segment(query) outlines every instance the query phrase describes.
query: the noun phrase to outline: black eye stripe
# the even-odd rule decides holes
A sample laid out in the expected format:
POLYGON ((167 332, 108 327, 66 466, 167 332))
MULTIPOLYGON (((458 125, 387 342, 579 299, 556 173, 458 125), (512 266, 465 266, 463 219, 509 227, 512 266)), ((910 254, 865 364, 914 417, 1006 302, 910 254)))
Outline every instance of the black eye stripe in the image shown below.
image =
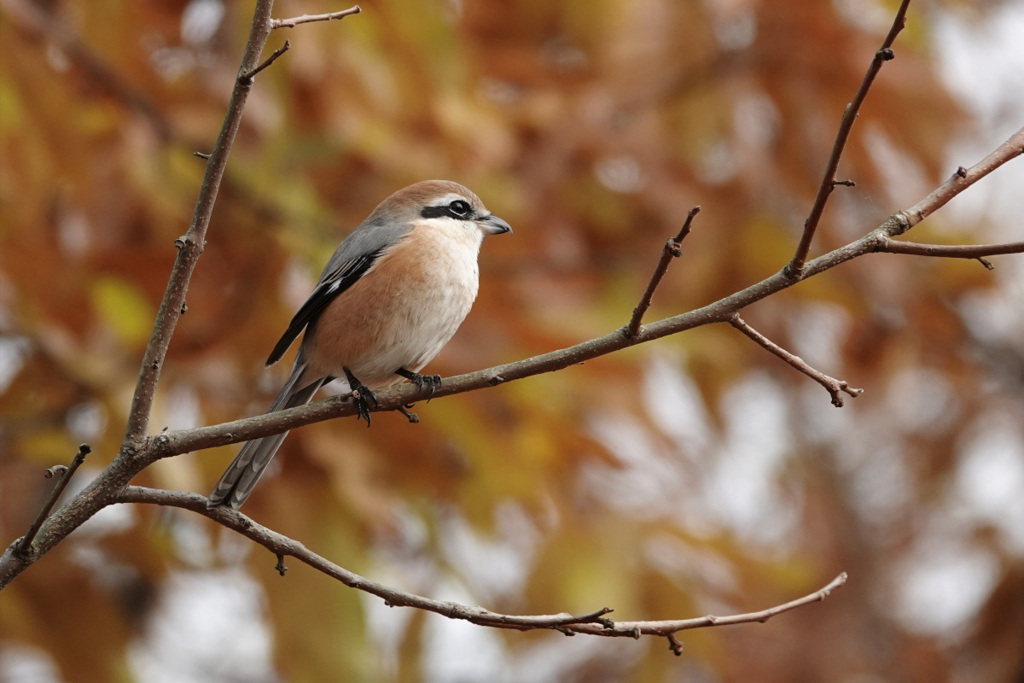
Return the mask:
POLYGON ((424 218, 434 218, 446 216, 461 220, 470 219, 474 213, 472 206, 466 201, 462 199, 456 199, 446 204, 426 206, 421 209, 420 215, 424 218))

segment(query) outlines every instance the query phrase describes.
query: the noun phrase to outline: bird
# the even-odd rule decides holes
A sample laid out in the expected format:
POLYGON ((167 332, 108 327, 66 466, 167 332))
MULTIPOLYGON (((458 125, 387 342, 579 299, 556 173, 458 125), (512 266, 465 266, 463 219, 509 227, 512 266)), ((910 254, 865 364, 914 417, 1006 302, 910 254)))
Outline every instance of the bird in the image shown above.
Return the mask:
MULTIPOLYGON (((290 375, 267 413, 307 404, 322 386, 336 379, 346 381, 360 417, 370 424, 370 406, 377 403, 372 391, 407 380, 434 393, 442 377, 418 373, 451 339, 469 312, 477 296, 479 276, 478 255, 485 236, 513 232, 508 222, 492 214, 472 191, 453 181, 427 180, 405 187, 386 198, 344 239, 328 261, 314 289, 296 313, 268 357, 267 367, 279 361, 299 335, 303 335, 290 375)), ((208 499, 207 506, 237 509, 245 502, 286 437, 287 432, 248 441, 220 478, 208 499)))

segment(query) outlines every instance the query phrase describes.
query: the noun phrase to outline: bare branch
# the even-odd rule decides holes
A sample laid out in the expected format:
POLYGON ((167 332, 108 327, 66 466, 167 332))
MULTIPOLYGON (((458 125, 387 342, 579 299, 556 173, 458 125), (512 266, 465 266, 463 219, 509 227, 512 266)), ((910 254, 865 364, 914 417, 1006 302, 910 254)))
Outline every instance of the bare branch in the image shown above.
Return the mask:
POLYGON ((846 381, 838 380, 815 369, 800 357, 779 346, 753 328, 741 318, 738 314, 734 314, 729 320, 730 324, 756 343, 783 360, 796 369, 810 377, 826 388, 832 398, 832 406, 841 407, 845 404, 840 392, 844 392, 853 397, 861 396, 863 389, 850 387, 846 381))
POLYGON ((891 47, 895 39, 905 26, 906 15, 910 0, 902 0, 889 32, 874 57, 853 99, 845 109, 824 174, 810 212, 805 222, 803 232, 795 254, 785 271, 788 277, 798 281, 803 275, 806 261, 814 235, 829 197, 837 185, 852 185, 852 181, 838 181, 835 177, 839 163, 860 108, 884 62, 891 60, 895 57, 891 47))
POLYGON ((1024 242, 1015 242, 998 244, 976 245, 949 245, 927 244, 897 240, 886 237, 878 246, 875 251, 886 253, 948 258, 976 259, 981 261, 991 269, 991 265, 982 258, 986 256, 1020 253, 1024 253, 1024 242))
POLYGON ((388 606, 405 606, 433 612, 451 619, 457 619, 487 627, 520 630, 557 630, 570 635, 575 633, 604 636, 637 638, 641 635, 669 636, 683 630, 757 622, 762 623, 774 616, 826 598, 834 590, 844 585, 848 577, 843 573, 820 590, 799 599, 758 612, 720 617, 712 616, 678 620, 616 622, 605 617, 614 610, 605 607, 583 615, 563 613, 551 615, 514 615, 498 613, 479 607, 428 598, 383 585, 342 568, 290 538, 257 523, 240 512, 222 507, 206 508, 207 499, 197 494, 133 486, 128 486, 119 495, 116 502, 153 504, 182 508, 205 516, 263 546, 275 556, 277 563, 276 570, 281 571, 284 556, 290 556, 350 587, 369 593, 383 599, 388 606))
POLYGON ((681 255, 681 244, 690 231, 693 220, 700 211, 700 206, 695 206, 689 211, 686 219, 681 229, 677 235, 666 242, 661 258, 639 303, 634 309, 631 319, 624 332, 627 338, 635 339, 639 332, 643 317, 650 305, 655 291, 667 271, 671 259, 681 255))
POLYGON ((339 20, 351 15, 357 14, 361 12, 360 6, 356 5, 346 10, 331 13, 312 15, 303 15, 287 19, 275 19, 271 20, 271 29, 286 28, 292 28, 300 24, 335 20, 339 20))
MULTIPOLYGON (((84 461, 87 454, 91 452, 91 447, 84 443, 80 445, 69 467, 62 467, 59 478, 46 501, 24 537, 16 543, 14 551, 21 555, 30 554, 32 543, 46 518, 74 475, 78 468, 84 461)), ((47 479, 54 476, 50 467, 46 474, 47 479)))

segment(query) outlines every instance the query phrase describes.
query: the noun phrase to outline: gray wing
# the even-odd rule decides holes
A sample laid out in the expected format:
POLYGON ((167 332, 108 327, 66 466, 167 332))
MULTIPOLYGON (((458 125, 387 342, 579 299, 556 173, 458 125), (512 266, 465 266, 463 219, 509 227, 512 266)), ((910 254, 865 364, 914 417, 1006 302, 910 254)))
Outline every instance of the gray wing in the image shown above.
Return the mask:
POLYGON ((383 253, 410 232, 411 228, 408 224, 386 225, 379 218, 362 224, 346 238, 334 253, 326 265, 315 289, 296 313, 286 330, 270 354, 266 362, 268 366, 277 362, 303 330, 315 322, 321 313, 333 299, 350 287, 367 272, 383 253))

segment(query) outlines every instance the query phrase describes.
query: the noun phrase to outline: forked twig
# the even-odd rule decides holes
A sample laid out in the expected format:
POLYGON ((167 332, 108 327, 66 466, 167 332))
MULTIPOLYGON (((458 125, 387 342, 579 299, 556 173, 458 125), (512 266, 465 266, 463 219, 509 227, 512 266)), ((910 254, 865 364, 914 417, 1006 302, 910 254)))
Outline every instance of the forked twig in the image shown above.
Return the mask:
POLYGON ((853 397, 861 396, 863 389, 850 387, 846 381, 838 380, 819 371, 810 366, 806 361, 776 344, 745 322, 738 314, 735 314, 727 321, 734 327, 759 345, 780 358, 793 367, 813 379, 826 388, 832 398, 832 405, 841 408, 844 404, 841 391, 853 397))

